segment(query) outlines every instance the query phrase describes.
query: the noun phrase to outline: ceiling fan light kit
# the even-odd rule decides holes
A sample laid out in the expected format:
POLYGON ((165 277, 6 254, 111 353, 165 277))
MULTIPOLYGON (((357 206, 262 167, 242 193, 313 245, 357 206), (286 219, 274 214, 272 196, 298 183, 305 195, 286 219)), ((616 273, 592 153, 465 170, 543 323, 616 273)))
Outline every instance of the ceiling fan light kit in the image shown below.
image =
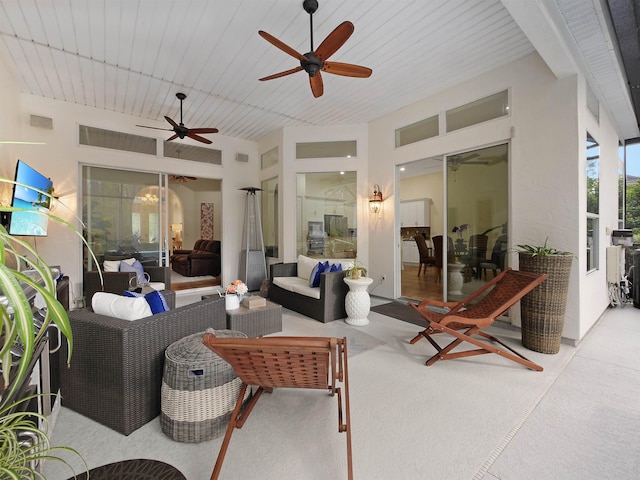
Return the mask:
POLYGON ((199 135, 201 134, 218 133, 218 128, 196 128, 190 129, 185 126, 183 122, 183 102, 187 96, 183 92, 179 92, 175 95, 180 101, 180 124, 176 123, 174 120, 167 116, 164 116, 165 120, 174 128, 170 129, 140 125, 135 125, 139 127, 155 129, 160 130, 173 131, 174 135, 167 139, 168 142, 177 138, 183 139, 187 137, 206 144, 211 144, 212 141, 199 135))
POLYGON ((328 58, 336 52, 348 39, 354 31, 354 25, 350 22, 346 21, 342 23, 329 34, 316 50, 314 49, 313 34, 313 15, 318 7, 318 2, 314 0, 304 0, 303 7, 310 17, 310 51, 303 55, 276 38, 261 29, 258 34, 270 43, 289 55, 299 60, 301 66, 258 79, 262 81, 270 80, 292 74, 304 70, 308 75, 313 96, 317 98, 323 95, 323 84, 321 72, 325 72, 337 75, 359 78, 367 78, 373 73, 370 68, 357 65, 337 62, 327 62, 328 58))

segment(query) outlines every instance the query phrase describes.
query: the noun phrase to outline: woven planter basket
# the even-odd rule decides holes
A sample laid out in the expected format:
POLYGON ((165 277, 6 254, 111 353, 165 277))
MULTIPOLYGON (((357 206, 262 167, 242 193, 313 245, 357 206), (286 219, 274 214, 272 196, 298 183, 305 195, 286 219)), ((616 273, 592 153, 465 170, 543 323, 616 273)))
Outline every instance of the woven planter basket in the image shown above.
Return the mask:
POLYGON ((519 269, 537 274, 547 274, 548 278, 521 300, 521 326, 523 346, 531 350, 548 354, 555 354, 559 351, 564 322, 570 273, 573 260, 573 255, 535 255, 519 252, 519 269))

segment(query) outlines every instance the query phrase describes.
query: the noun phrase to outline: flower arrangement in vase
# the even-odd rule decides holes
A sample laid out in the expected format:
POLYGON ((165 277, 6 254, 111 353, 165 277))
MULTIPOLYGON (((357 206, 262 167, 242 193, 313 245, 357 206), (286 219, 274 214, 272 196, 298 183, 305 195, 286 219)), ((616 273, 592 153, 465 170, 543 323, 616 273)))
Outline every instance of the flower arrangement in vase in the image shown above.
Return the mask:
POLYGON ((463 236, 464 232, 471 226, 465 223, 458 226, 453 226, 452 233, 457 233, 458 238, 455 241, 455 252, 456 256, 466 254, 467 250, 466 244, 463 236))
POLYGON ((224 291, 225 303, 225 307, 227 310, 231 310, 239 308, 240 302, 240 298, 248 292, 248 287, 243 281, 238 279, 234 281, 225 287, 224 291))

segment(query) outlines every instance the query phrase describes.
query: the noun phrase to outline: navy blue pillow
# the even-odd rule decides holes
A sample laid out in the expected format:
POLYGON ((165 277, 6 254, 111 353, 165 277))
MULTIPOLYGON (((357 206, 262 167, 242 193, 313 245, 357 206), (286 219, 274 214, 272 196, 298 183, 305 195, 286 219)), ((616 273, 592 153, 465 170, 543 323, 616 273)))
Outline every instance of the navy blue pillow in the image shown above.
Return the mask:
POLYGON ((309 280, 309 287, 313 287, 315 282, 316 282, 316 275, 318 278, 318 282, 319 280, 319 275, 318 270, 322 265, 322 263, 318 262, 313 268, 310 275, 309 280))
POLYGON ((340 264, 332 264, 329 271, 331 272, 335 272, 342 271, 342 265, 340 264))
MULTIPOLYGON (((315 274, 313 277, 313 283, 309 286, 314 287, 319 287, 320 283, 320 279, 321 275, 324 271, 328 271, 329 267, 329 264, 327 260, 324 264, 319 262, 317 266, 313 268, 316 270, 315 274)), ((313 275, 313 270, 312 273, 313 275)), ((310 279, 311 281, 311 276, 310 279)))
POLYGON ((169 307, 164 297, 161 292, 155 290, 146 294, 144 294, 126 290, 124 292, 124 296, 129 297, 144 297, 148 304, 152 312, 152 314, 161 313, 169 310, 169 307))

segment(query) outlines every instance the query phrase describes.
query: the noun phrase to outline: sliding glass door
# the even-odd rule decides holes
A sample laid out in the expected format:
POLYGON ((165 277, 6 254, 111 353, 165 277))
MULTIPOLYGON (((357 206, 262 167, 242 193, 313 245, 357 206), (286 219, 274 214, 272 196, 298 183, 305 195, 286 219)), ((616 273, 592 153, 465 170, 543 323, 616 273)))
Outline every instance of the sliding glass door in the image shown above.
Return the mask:
POLYGON ((446 161, 446 222, 447 242, 443 242, 444 256, 447 274, 447 300, 457 300, 466 297, 505 268, 508 257, 507 253, 509 244, 507 223, 508 217, 508 144, 503 144, 490 147, 447 156, 446 161))
MULTIPOLYGON (((82 166, 82 216, 85 227, 83 234, 100 262, 108 255, 132 255, 148 265, 164 264, 166 257, 167 239, 166 188, 162 188, 166 181, 166 175, 158 173, 135 172, 88 166, 82 166)), ((84 264, 86 269, 94 269, 93 260, 84 248, 84 264)))
POLYGON ((506 267, 508 256, 508 144, 494 146, 442 157, 428 158, 397 166, 399 207, 401 212, 399 221, 400 251, 400 296, 413 299, 458 300, 465 297, 506 267), (416 203, 424 206, 423 222, 404 218, 402 207, 416 203), (427 246, 427 253, 420 256, 417 235, 424 236, 427 246))

